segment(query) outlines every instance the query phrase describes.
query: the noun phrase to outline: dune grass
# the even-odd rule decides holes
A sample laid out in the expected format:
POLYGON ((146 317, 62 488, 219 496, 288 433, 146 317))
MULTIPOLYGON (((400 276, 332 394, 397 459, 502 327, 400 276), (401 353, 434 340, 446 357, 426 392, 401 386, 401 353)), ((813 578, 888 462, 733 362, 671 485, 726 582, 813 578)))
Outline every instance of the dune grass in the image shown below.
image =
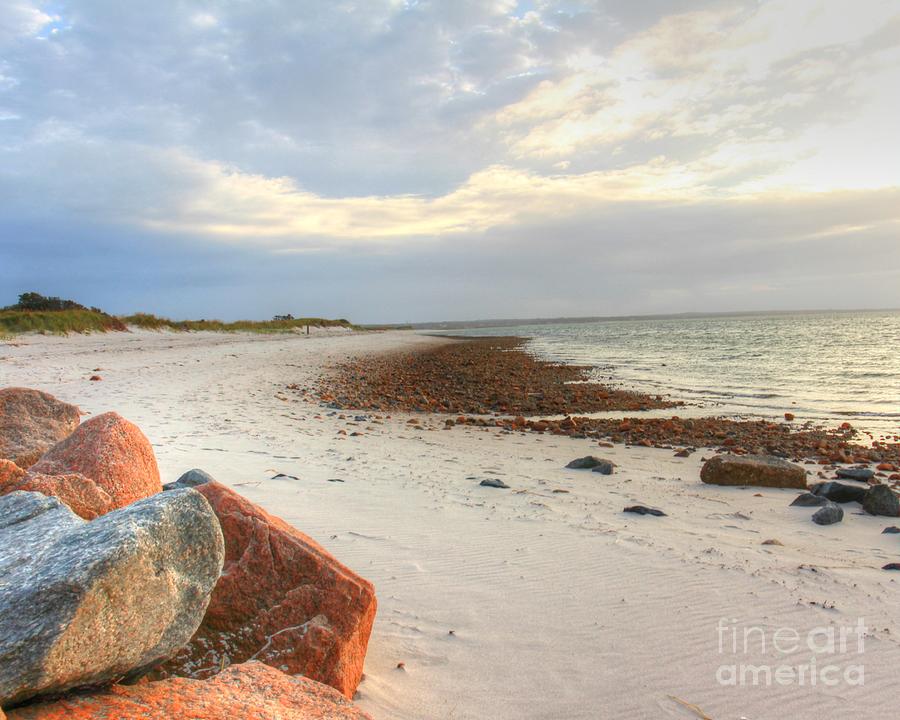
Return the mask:
POLYGON ((0 336, 10 336, 22 333, 33 332, 45 334, 60 334, 118 331, 126 330, 125 325, 118 318, 96 310, 80 309, 40 311, 6 309, 0 311, 0 336))
POLYGON ((302 332, 306 326, 317 327, 355 327, 345 319, 332 320, 320 318, 299 318, 288 320, 223 322, 218 320, 191 320, 177 321, 142 313, 127 316, 117 317, 96 310, 84 309, 40 311, 5 309, 0 311, 0 338, 8 339, 21 333, 32 333, 64 335, 74 333, 84 334, 94 332, 127 331, 129 326, 155 330, 273 333, 302 332))
POLYGON ((293 332, 302 331, 306 326, 317 327, 341 327, 351 328, 355 327, 346 319, 298 318, 287 320, 254 321, 248 320, 225 322, 218 320, 173 320, 143 313, 119 317, 125 325, 144 329, 161 330, 189 331, 241 332, 274 333, 293 332))

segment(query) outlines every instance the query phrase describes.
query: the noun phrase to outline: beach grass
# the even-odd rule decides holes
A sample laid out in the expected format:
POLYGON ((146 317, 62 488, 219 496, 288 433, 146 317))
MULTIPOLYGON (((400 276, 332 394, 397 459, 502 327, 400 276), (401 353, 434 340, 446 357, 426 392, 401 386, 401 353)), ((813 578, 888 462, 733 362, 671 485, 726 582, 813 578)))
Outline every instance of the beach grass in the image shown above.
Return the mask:
POLYGON ((118 317, 93 309, 45 310, 0 309, 0 338, 8 338, 25 333, 35 333, 51 335, 81 334, 95 332, 126 331, 131 327, 155 330, 272 333, 301 332, 307 327, 343 327, 354 329, 353 325, 345 319, 299 318, 288 320, 254 321, 246 320, 227 322, 216 320, 173 320, 144 313, 118 317))
POLYGON ((117 331, 123 331, 127 328, 120 319, 102 312, 90 309, 49 310, 45 311, 6 309, 0 311, 0 336, 10 336, 24 333, 59 334, 117 331))
POLYGON ((217 320, 173 320, 145 313, 138 313, 132 315, 122 316, 118 319, 127 326, 155 330, 192 331, 279 333, 301 331, 306 327, 342 327, 353 329, 353 325, 346 319, 329 319, 313 317, 262 321, 243 320, 228 322, 217 320))

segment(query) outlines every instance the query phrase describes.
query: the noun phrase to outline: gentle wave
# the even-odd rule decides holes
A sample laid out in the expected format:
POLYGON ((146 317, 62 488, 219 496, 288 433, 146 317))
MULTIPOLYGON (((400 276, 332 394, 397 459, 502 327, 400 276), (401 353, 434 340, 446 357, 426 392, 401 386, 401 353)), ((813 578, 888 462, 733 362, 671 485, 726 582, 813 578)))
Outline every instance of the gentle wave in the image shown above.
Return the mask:
POLYGON ((891 434, 900 430, 900 314, 896 312, 814 313, 640 319, 493 328, 472 328, 461 333, 475 335, 516 335, 529 338, 526 349, 541 359, 592 366, 592 380, 614 383, 624 388, 668 395, 695 405, 711 404, 715 411, 776 417, 788 411, 820 422, 844 421, 850 416, 865 429, 891 434))

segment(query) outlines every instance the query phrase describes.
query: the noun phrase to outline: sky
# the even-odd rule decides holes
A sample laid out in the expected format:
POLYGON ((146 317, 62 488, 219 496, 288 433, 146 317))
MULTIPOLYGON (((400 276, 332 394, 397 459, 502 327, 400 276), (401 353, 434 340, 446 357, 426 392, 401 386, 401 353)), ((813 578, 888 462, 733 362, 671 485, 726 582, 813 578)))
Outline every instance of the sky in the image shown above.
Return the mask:
POLYGON ((375 322, 749 310, 900 307, 900 4, 895 0, 316 0, 190 0, 45 2, 0 0, 0 306, 26 290, 67 297, 117 313, 147 311, 177 318, 263 318, 287 312, 375 322))

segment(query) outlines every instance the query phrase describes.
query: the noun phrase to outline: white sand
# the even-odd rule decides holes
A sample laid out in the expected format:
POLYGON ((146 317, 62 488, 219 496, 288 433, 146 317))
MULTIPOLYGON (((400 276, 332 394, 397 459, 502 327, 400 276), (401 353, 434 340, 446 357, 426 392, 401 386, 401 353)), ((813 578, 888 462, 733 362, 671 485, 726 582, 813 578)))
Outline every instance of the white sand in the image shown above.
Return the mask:
MULTIPOLYGON (((443 431, 440 417, 425 422, 435 430, 414 430, 399 416, 380 424, 351 425, 329 410, 299 401, 286 384, 310 385, 322 366, 355 354, 437 341, 407 333, 331 334, 297 337, 136 332, 73 338, 26 337, 19 346, 0 345, 0 385, 24 385, 44 389, 93 413, 114 409, 139 424, 154 444, 165 482, 199 466, 303 530, 376 585, 380 605, 358 703, 378 718, 702 718, 669 696, 692 703, 713 719, 880 717, 896 716, 900 574, 880 570, 885 562, 900 561, 900 536, 879 534, 892 520, 865 516, 852 504, 840 525, 820 528, 809 521, 813 510, 788 507, 793 491, 716 488, 699 483, 700 453, 684 460, 667 451, 631 448, 601 449, 592 441, 461 428, 443 431), (864 686, 850 686, 838 672, 835 686, 800 684, 726 687, 716 682, 717 667, 735 664, 799 665, 810 662, 809 649, 781 655, 771 647, 772 633, 782 626, 805 634, 814 628, 853 627, 861 616, 869 629, 861 655, 853 634, 843 655, 818 654, 817 665, 865 665, 864 686), (737 619, 740 647, 746 625, 763 628, 769 647, 761 654, 759 632, 751 638, 750 654, 733 654, 730 634, 719 653, 719 618, 737 619), (562 468, 570 459, 590 453, 605 455, 620 465, 612 477, 562 468), (661 507, 670 517, 640 517, 620 512, 634 501, 661 507), (478 487, 478 478, 500 476, 512 490, 478 487), (340 429, 365 433, 357 438, 337 434, 340 429), (103 382, 87 381, 99 366, 103 382), (300 478, 272 480, 277 471, 300 478), (760 545, 776 537, 784 547, 760 545)), ((789 649, 791 638, 785 631, 780 647, 789 649)))

